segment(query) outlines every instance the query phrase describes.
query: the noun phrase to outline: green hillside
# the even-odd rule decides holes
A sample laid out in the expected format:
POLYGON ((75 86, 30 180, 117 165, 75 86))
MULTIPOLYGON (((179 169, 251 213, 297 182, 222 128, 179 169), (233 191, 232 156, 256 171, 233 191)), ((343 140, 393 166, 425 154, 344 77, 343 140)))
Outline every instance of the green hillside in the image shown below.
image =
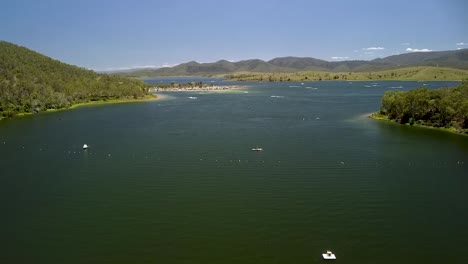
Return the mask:
POLYGON ((141 98, 148 95, 148 89, 143 82, 124 77, 97 73, 93 71, 66 64, 20 46, 0 40, 0 116, 12 116, 19 113, 29 113, 43 111, 49 109, 55 109, 66 108, 74 104, 94 101, 116 99, 141 98))
POLYGON ((335 72, 313 71, 304 71, 292 73, 265 73, 245 72, 223 75, 223 77, 239 81, 315 81, 338 80, 421 80, 454 80, 458 81, 468 78, 468 70, 463 70, 448 68, 419 66, 421 67, 412 67, 382 71, 368 72, 335 72))
POLYGON ((461 49, 463 50, 447 51, 421 52, 416 52, 397 55, 386 57, 387 58, 372 60, 375 62, 391 64, 394 64, 402 66, 426 66, 445 67, 463 69, 468 70, 468 49, 461 49))

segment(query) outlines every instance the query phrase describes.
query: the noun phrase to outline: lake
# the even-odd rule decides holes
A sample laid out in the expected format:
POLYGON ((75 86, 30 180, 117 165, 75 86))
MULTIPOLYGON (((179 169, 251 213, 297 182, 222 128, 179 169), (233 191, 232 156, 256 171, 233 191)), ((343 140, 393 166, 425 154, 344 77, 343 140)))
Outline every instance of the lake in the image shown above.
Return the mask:
MULTIPOLYGON (((173 92, 156 101, 83 107, 68 111, 45 113, 0 121, 0 188, 1 208, 0 227, 1 245, 0 263, 273 263, 325 263, 320 255, 330 248, 337 256, 336 263, 438 263, 468 263, 465 251, 468 244, 468 137, 427 129, 370 120, 366 115, 379 109, 381 97, 385 91, 395 89, 408 90, 425 84, 429 88, 453 86, 455 82, 372 82, 239 83, 247 88, 225 92, 173 92), (86 151, 81 148, 84 142, 92 147, 86 151), (263 147, 263 152, 250 151, 255 147, 263 147)), ((151 83, 187 82, 194 78, 164 78, 147 80, 151 83)), ((194 79, 217 84, 240 84, 219 79, 194 79)))

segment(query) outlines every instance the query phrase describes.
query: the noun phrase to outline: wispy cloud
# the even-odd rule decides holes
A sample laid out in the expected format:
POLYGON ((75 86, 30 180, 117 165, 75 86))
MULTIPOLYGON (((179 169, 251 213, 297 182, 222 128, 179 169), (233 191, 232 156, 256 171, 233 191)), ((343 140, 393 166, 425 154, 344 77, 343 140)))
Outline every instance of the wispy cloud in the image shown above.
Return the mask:
POLYGON ((468 45, 468 44, 463 42, 456 43, 457 46, 461 46, 468 45))
POLYGON ((403 42, 405 43, 401 43, 401 45, 406 46, 408 46, 412 44, 408 42, 403 42))
POLYGON ((171 64, 165 63, 161 65, 140 65, 121 67, 113 67, 101 69, 93 69, 93 70, 101 72, 121 71, 126 71, 140 69, 156 69, 164 67, 172 67, 178 65, 176 64, 171 64))
POLYGON ((369 47, 367 48, 363 48, 363 50, 368 50, 366 51, 375 50, 383 50, 386 48, 382 47, 369 47))
POLYGON ((330 58, 333 60, 346 60, 350 58, 346 56, 345 56, 334 56, 330 58))
POLYGON ((426 48, 420 49, 415 48, 417 49, 410 48, 407 48, 406 51, 411 52, 429 52, 434 51, 426 48))

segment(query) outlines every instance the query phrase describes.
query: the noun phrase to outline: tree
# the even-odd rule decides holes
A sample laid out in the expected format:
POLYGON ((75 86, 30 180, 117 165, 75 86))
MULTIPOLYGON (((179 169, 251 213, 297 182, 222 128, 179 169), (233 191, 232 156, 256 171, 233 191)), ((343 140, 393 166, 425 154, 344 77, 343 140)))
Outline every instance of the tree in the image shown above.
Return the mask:
POLYGON ((397 91, 387 91, 383 96, 381 100, 381 106, 380 113, 387 116, 388 118, 404 124, 408 123, 412 124, 416 122, 419 124, 428 125, 436 127, 451 127, 455 128, 459 131, 463 131, 468 134, 468 82, 464 80, 461 84, 453 88, 443 88, 432 90, 422 87, 407 92, 397 91))

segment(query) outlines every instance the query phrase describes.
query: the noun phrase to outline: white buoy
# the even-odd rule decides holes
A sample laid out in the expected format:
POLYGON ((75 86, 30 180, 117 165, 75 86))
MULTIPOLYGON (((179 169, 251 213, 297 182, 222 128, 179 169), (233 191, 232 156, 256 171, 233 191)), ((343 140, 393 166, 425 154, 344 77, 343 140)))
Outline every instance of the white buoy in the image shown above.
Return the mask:
POLYGON ((327 250, 327 253, 323 254, 322 253, 323 258, 328 260, 335 259, 336 259, 335 253, 334 255, 332 252, 333 251, 327 250))
POLYGON ((83 150, 84 148, 85 150, 89 148, 90 147, 86 144, 84 144, 83 146, 83 150))

